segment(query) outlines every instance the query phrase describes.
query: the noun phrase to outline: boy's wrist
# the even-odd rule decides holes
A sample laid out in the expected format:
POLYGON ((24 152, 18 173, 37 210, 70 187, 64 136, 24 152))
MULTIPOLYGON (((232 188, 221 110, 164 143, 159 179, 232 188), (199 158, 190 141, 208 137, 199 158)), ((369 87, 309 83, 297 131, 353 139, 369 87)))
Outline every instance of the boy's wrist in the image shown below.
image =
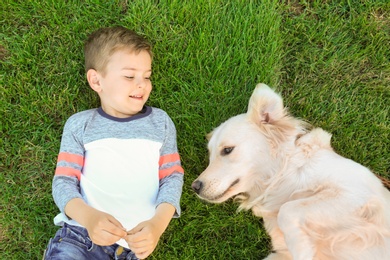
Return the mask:
POLYGON ((82 199, 80 198, 74 198, 67 203, 65 207, 65 214, 69 217, 67 218, 73 219, 83 226, 85 226, 85 219, 88 219, 88 217, 92 208, 82 199))
POLYGON ((162 203, 157 206, 155 215, 151 220, 154 224, 154 226, 158 228, 161 232, 161 234, 165 231, 169 224, 176 210, 174 206, 168 203, 162 203))

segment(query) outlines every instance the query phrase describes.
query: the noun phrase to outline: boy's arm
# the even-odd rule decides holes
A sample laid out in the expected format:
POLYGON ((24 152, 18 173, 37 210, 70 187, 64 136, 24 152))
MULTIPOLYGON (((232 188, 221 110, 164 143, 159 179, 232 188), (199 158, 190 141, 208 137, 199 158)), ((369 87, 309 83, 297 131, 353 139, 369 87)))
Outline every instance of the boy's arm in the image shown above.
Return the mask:
POLYGON ((55 175, 53 179, 52 186, 52 194, 54 201, 61 212, 65 213, 65 207, 69 200, 76 198, 82 198, 82 196, 80 192, 79 180, 75 177, 66 176, 60 175, 55 175))
POLYGON ((159 205, 163 203, 168 203, 172 205, 175 209, 175 211, 173 217, 177 218, 180 216, 181 212, 180 204, 180 200, 182 192, 182 188, 184 180, 184 174, 180 172, 175 172, 167 176, 160 180, 160 184, 159 191, 156 202, 156 205, 159 205))
POLYGON ((159 170, 159 192, 156 201, 156 205, 160 205, 162 203, 168 203, 175 207, 175 213, 172 217, 179 217, 181 213, 180 204, 180 200, 182 192, 182 188, 184 181, 184 170, 181 165, 180 155, 179 155, 177 147, 177 137, 175 125, 169 116, 166 116, 166 128, 165 139, 160 153, 159 170))
POLYGON ((170 204, 166 203, 161 203, 163 204, 158 205, 156 209, 156 213, 155 215, 152 219, 152 221, 156 223, 156 225, 160 227, 161 235, 165 231, 173 216, 175 212, 175 207, 170 204))

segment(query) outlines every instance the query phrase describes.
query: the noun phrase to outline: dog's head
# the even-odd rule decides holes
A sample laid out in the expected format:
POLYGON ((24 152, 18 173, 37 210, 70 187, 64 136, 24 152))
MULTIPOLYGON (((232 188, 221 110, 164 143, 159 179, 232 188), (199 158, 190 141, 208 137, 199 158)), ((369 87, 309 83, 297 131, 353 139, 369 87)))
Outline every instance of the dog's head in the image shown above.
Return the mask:
POLYGON ((296 123, 293 118, 288 116, 283 106, 283 101, 280 95, 276 93, 265 84, 258 84, 255 89, 250 99, 247 113, 236 116, 229 119, 218 127, 208 135, 209 165, 205 170, 192 184, 192 188, 201 198, 214 203, 219 203, 224 201, 239 194, 250 194, 252 189, 261 189, 261 183, 266 183, 271 176, 277 171, 280 164, 277 157, 277 148, 280 148, 292 132, 296 132, 296 123))

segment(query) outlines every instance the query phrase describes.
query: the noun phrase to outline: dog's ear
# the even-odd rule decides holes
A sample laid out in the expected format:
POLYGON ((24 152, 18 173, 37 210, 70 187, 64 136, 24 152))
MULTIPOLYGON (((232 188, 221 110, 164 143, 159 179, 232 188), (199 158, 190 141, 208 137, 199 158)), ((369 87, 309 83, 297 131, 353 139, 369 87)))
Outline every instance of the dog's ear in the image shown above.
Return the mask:
POLYGON ((212 131, 206 135, 207 142, 208 140, 209 142, 214 132, 214 130, 212 131))
POLYGON ((285 116, 285 109, 284 109, 282 97, 269 87, 265 84, 261 83, 256 85, 256 87, 249 101, 248 109, 247 114, 250 120, 258 124, 272 124, 280 119, 285 116))

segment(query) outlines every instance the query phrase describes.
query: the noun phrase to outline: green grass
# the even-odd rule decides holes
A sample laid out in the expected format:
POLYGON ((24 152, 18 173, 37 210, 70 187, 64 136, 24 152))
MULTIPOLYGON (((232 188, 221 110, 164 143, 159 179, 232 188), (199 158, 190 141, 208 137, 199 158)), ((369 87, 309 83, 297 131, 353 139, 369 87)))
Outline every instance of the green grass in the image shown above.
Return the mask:
POLYGON ((387 0, 378 1, 239 1, 101 1, 82 1, 17 1, 5 0, 0 3, 0 132, 0 259, 40 259, 47 242, 57 229, 52 220, 58 211, 51 197, 51 186, 62 129, 66 119, 75 112, 98 106, 98 99, 85 81, 82 48, 86 36, 99 27, 117 25, 126 26, 146 35, 154 45, 153 82, 155 86, 148 104, 160 107, 169 113, 177 127, 179 148, 186 173, 182 202, 183 216, 172 221, 151 259, 261 259, 269 253, 269 241, 260 221, 249 212, 236 213, 237 205, 229 202, 221 205, 211 205, 199 200, 191 190, 190 184, 208 164, 205 134, 231 116, 246 111, 247 101, 256 83, 263 82, 275 87, 284 95, 286 104, 293 114, 333 133, 332 143, 336 151, 365 165, 381 176, 390 177, 390 121, 389 117, 390 97, 390 5, 387 0))

